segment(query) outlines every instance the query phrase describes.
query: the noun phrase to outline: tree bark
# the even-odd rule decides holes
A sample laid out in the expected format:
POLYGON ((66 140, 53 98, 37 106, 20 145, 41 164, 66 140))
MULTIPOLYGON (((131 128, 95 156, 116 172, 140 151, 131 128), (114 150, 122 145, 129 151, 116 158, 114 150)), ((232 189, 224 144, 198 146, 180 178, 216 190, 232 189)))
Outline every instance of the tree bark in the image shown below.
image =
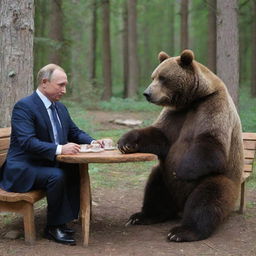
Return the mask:
POLYGON ((174 56, 175 50, 175 25, 174 27, 175 23, 175 5, 174 1, 171 1, 170 6, 170 50, 169 54, 170 56, 174 56))
POLYGON ((62 60, 61 59, 62 55, 63 41, 63 23, 62 4, 62 0, 52 0, 51 3, 51 15, 50 32, 49 34, 51 39, 55 41, 55 45, 52 50, 51 53, 50 58, 50 62, 60 65, 62 64, 62 60))
POLYGON ((255 17, 256 9, 256 0, 254 0, 252 4, 253 4, 252 11, 253 22, 252 27, 252 60, 251 71, 252 77, 251 82, 252 80, 251 89, 251 93, 253 97, 256 97, 256 73, 254 69, 255 69, 256 65, 256 21, 255 17))
POLYGON ((48 19, 44 18, 47 17, 48 9, 47 11, 48 6, 45 2, 45 0, 36 0, 35 3, 35 15, 34 24, 35 28, 34 37, 34 45, 33 49, 34 53, 34 77, 36 77, 37 73, 40 69, 46 62, 47 64, 46 59, 48 59, 48 51, 46 51, 48 47, 40 41, 41 38, 45 38, 48 33, 46 30, 46 23, 48 19))
POLYGON ((128 85, 129 67, 128 48, 128 20, 127 5, 126 0, 123 5, 123 73, 124 87, 124 91, 123 95, 125 99, 126 98, 128 97, 128 85))
POLYGON ((112 95, 112 85, 111 64, 111 54, 110 33, 110 12, 109 8, 110 4, 109 0, 103 0, 102 4, 103 12, 103 69, 104 89, 102 99, 107 101, 108 99, 109 101, 112 95))
POLYGON ((34 0, 14 0, 10 1, 6 0, 1 0, 0 7, 0 29, 1 33, 0 40, 0 104, 0 127, 5 127, 10 126, 11 113, 14 103, 21 98, 30 94, 33 90, 33 44, 34 22, 33 18, 34 14, 34 0))
POLYGON ((211 0, 209 1, 208 2, 208 67, 212 72, 216 73, 216 11, 217 13, 216 6, 216 0, 211 0))
POLYGON ((97 0, 92 0, 92 10, 91 29, 91 33, 89 49, 89 57, 88 76, 89 80, 94 86, 96 82, 96 54, 97 36, 97 0))
POLYGON ((181 50, 187 49, 188 47, 188 0, 181 0, 181 12, 180 10, 181 18, 181 50))
POLYGON ((128 20, 128 49, 129 67, 128 86, 127 97, 134 97, 136 96, 139 82, 139 68, 137 52, 137 30, 136 26, 137 20, 137 12, 136 10, 137 0, 127 0, 128 20))
POLYGON ((236 106, 238 106, 238 98, 239 76, 239 51, 238 28, 237 5, 237 0, 217 0, 217 74, 223 81, 226 85, 231 96, 236 106))

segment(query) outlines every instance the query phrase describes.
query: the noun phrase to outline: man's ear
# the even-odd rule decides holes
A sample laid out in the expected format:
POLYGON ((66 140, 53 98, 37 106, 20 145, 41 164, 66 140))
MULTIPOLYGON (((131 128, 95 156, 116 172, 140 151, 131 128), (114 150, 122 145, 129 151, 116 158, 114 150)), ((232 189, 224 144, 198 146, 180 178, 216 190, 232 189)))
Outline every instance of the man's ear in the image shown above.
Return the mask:
POLYGON ((43 87, 45 87, 47 82, 48 82, 48 79, 45 78, 41 80, 42 82, 43 87))
POLYGON ((166 53, 162 51, 158 54, 158 58, 161 64, 161 62, 162 62, 168 58, 170 58, 170 56, 166 53))
POLYGON ((192 51, 188 49, 187 49, 183 51, 182 52, 180 56, 180 60, 182 65, 187 66, 189 66, 192 62, 194 58, 194 54, 193 51, 192 51))

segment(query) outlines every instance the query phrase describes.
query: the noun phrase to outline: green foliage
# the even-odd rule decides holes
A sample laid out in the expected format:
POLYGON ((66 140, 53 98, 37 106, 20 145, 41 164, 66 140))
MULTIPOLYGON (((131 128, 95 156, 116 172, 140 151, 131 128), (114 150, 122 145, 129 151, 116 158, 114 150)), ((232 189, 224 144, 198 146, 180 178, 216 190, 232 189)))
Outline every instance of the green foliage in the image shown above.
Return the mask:
POLYGON ((114 129, 102 130, 98 130, 94 133, 96 134, 96 138, 112 138, 115 144, 121 136, 125 133, 129 131, 132 128, 125 128, 123 129, 114 129))
POLYGON ((104 110, 119 111, 156 111, 160 109, 162 109, 161 108, 153 104, 151 104, 145 100, 143 101, 138 101, 129 98, 125 99, 120 98, 112 97, 110 101, 109 102, 103 101, 99 102, 99 107, 104 110))
POLYGON ((66 106, 67 107, 71 117, 78 127, 83 130, 90 134, 90 135, 94 137, 97 126, 93 124, 92 119, 93 121, 93 117, 88 115, 85 108, 81 105, 76 102, 65 100, 63 100, 63 102, 66 106))
POLYGON ((138 32, 138 55, 141 69, 140 70, 140 75, 141 79, 140 84, 140 88, 144 88, 146 83, 147 85, 150 80, 150 76, 155 67, 158 65, 158 61, 157 56, 160 51, 164 51, 172 55, 171 50, 173 48, 176 56, 180 53, 179 42, 179 5, 178 1, 174 1, 174 12, 172 12, 171 7, 171 3, 168 3, 164 0, 154 0, 150 1, 144 0, 139 0, 137 6, 138 18, 137 16, 138 22, 137 28, 138 32), (171 46, 171 40, 170 35, 171 25, 173 25, 175 31, 174 36, 174 46, 171 46), (174 24, 170 24, 171 22, 171 16, 174 16, 174 24))
MULTIPOLYGON (((102 19, 102 1, 98 0, 89 0, 71 1, 63 0, 61 11, 63 15, 64 39, 62 43, 54 41, 49 37, 50 24, 51 18, 51 1, 47 0, 35 0, 35 43, 34 56, 35 62, 34 75, 44 65, 48 64, 51 52, 58 50, 62 48, 63 56, 61 65, 67 72, 69 78, 70 86, 69 94, 77 101, 81 102, 86 99, 83 103, 87 107, 96 107, 103 91, 102 52, 102 27, 104 23, 102 19), (89 61, 92 15, 94 1, 97 3, 97 31, 96 35, 97 39, 96 48, 96 77, 95 81, 89 81, 88 73, 89 61)), ((180 55, 180 1, 150 0, 137 0, 137 23, 138 55, 140 66, 140 82, 138 94, 138 98, 141 98, 140 93, 150 82, 150 75, 158 63, 157 56, 159 52, 163 50, 175 56, 180 55), (174 50, 171 45, 171 30, 174 30, 174 50), (170 8, 174 5, 174 9, 170 8)), ((111 44, 113 97, 122 97, 124 88, 123 69, 123 35, 124 23, 123 19, 124 3, 128 0, 110 0, 110 24, 111 44)), ((189 5, 189 46, 195 53, 196 59, 204 64, 207 63, 208 14, 208 9, 211 1, 207 0, 192 0, 189 5)), ((252 11, 252 1, 244 0, 239 0, 239 21, 240 53, 240 75, 242 83, 250 81, 252 70, 250 60, 252 53, 252 34, 251 25, 254 17, 252 11)))
POLYGON ((256 98, 252 98, 250 94, 250 88, 247 87, 249 86, 244 86, 244 87, 240 89, 240 116, 242 124, 243 130, 245 132, 256 132, 256 98))
POLYGON ((254 163, 253 167, 253 171, 251 176, 250 177, 248 182, 247 183, 249 188, 254 189, 256 189, 256 163, 254 163))
POLYGON ((190 35, 189 37, 190 39, 190 43, 189 48, 190 48, 194 51, 196 59, 200 62, 205 65, 207 64, 207 49, 208 27, 208 6, 205 1, 199 0, 193 0, 192 2, 192 6, 190 11, 191 19, 191 27, 189 31, 190 35))
POLYGON ((34 43, 39 45, 47 47, 51 47, 56 50, 59 50, 63 45, 63 43, 46 37, 34 37, 34 43))
POLYGON ((253 68, 251 64, 252 48, 252 20, 255 19, 255 13, 252 12, 253 8, 252 7, 252 2, 254 1, 243 0, 239 0, 239 33, 240 55, 240 79, 242 83, 247 83, 250 81, 251 77, 251 73, 253 72, 253 68))

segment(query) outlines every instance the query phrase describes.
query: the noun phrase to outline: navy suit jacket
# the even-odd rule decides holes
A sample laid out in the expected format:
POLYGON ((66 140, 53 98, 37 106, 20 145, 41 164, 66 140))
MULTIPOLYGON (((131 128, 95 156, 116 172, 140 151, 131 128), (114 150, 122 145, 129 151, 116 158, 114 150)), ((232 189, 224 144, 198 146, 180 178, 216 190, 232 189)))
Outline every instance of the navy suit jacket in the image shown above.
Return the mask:
MULTIPOLYGON (((33 94, 18 101, 13 108, 11 126, 12 126, 10 147, 7 156, 7 158, 1 170, 2 177, 0 183, 0 187, 8 191, 26 192, 32 189, 35 178, 36 170, 37 166, 56 166, 56 155, 55 155, 57 146, 54 141, 53 131, 49 116, 44 104, 36 92, 33 93, 33 94)), ((88 144, 94 139, 78 128, 72 120, 65 106, 61 102, 56 102, 56 107, 63 130, 63 144, 70 142, 81 144, 88 144)))

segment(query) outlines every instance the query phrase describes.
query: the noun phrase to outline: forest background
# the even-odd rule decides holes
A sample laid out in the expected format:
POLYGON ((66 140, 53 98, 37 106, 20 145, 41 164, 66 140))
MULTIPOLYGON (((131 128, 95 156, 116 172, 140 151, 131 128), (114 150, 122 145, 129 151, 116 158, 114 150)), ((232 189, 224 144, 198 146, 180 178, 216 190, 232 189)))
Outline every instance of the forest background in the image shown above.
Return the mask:
MULTIPOLYGON (((215 0, 172 1, 160 0, 129 0, 103 0, 74 0, 70 1, 64 0, 35 0, 35 26, 34 49, 34 78, 40 67, 51 62, 59 64, 67 71, 70 84, 67 99, 73 101, 78 102, 88 109, 103 107, 113 109, 119 109, 128 105, 130 109, 137 102, 143 100, 142 92, 150 82, 151 73, 158 63, 157 56, 162 49, 172 56, 178 55, 185 47, 193 50, 198 61, 207 66, 213 71, 217 72, 216 33, 217 9, 215 0)), ((244 130, 254 132, 256 131, 256 105, 255 101, 256 93, 255 63, 256 11, 254 0, 238 0, 236 4, 237 15, 239 36, 238 70, 239 74, 233 69, 234 76, 239 76, 239 84, 236 89, 240 99, 237 104, 243 123, 244 130)), ((234 43, 230 37, 230 44, 234 43)))
POLYGON ((150 82, 150 75, 158 63, 157 56, 160 51, 165 51, 171 56, 179 55, 183 49, 188 48, 193 50, 197 60, 208 67, 214 72, 225 82, 241 116, 244 131, 256 132, 256 73, 253 69, 256 65, 256 0, 150 0, 45 0, 7 1, 1 0, 1 9, 0 25, 1 29, 0 44, 1 61, 0 78, 0 95, 1 113, 0 127, 9 126, 12 107, 17 100, 29 94, 36 86, 36 74, 41 67, 49 63, 55 63, 60 65, 66 70, 69 80, 69 88, 65 100, 87 109, 121 110, 125 108, 131 110, 158 109, 144 100, 142 93, 150 82))

